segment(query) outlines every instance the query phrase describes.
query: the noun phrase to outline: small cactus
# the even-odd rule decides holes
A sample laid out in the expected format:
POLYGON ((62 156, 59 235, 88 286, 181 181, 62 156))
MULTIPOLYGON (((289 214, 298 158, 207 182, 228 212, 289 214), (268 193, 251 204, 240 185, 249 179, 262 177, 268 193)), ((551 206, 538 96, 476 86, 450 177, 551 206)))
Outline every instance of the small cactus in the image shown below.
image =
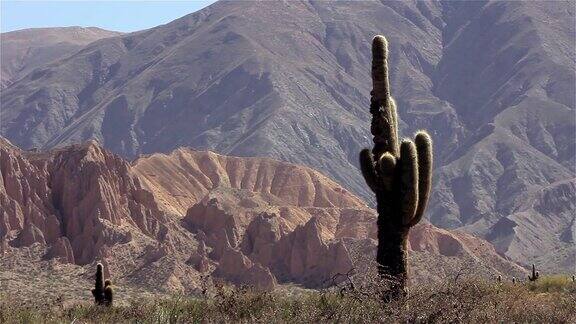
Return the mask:
POLYGON ((531 281, 536 281, 539 277, 539 272, 535 270, 535 264, 533 264, 532 267, 532 271, 531 275, 528 276, 528 279, 531 281))
POLYGON ((96 305, 100 305, 111 306, 113 299, 113 290, 111 285, 111 281, 109 280, 104 281, 104 272, 103 265, 98 262, 95 277, 95 288, 91 290, 94 297, 96 305))

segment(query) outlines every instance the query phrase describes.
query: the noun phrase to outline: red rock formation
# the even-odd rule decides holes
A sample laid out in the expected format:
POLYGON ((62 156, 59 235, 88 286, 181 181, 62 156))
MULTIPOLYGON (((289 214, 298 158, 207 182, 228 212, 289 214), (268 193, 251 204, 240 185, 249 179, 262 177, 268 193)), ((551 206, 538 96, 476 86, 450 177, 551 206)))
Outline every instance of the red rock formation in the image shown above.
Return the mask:
POLYGON ((238 226, 237 227, 236 217, 228 213, 218 206, 218 200, 214 198, 206 202, 197 204, 190 208, 186 217, 182 220, 193 233, 198 233, 198 231, 202 231, 206 243, 211 246, 212 250, 210 257, 216 260, 219 260, 227 246, 237 247, 239 239, 238 226))
MULTIPOLYGON (((376 214, 361 201, 319 173, 308 168, 267 159, 226 157, 211 153, 180 149, 168 155, 158 154, 142 158, 131 164, 104 150, 94 142, 42 153, 21 150, 0 139, 0 252, 5 255, 18 255, 20 247, 45 247, 43 259, 56 259, 61 262, 89 266, 96 260, 105 262, 111 273, 134 285, 155 289, 191 292, 201 285, 201 276, 213 275, 234 283, 252 284, 264 289, 271 289, 279 283, 296 283, 308 287, 319 287, 331 282, 331 278, 338 273, 347 273, 353 266, 351 253, 356 243, 361 243, 364 254, 374 253, 376 214)), ((437 229, 429 224, 415 227, 410 241, 415 261, 422 263, 414 266, 417 277, 428 277, 451 271, 458 262, 477 266, 485 263, 485 273, 519 271, 513 264, 503 259, 485 242, 469 235, 437 229)))
POLYGON ((326 242, 321 238, 319 220, 316 218, 312 218, 306 225, 298 227, 291 233, 287 235, 276 243, 273 250, 273 260, 270 265, 279 279, 287 282, 290 281, 301 283, 309 287, 317 287, 324 286, 331 283, 331 279, 338 274, 347 274, 353 267, 352 261, 344 244, 340 241, 330 242, 326 242))
POLYGON ((60 221, 57 216, 57 212, 51 201, 51 193, 48 184, 49 175, 47 170, 34 164, 24 156, 22 151, 10 144, 7 140, 0 138, 0 170, 1 174, 0 185, 0 238, 9 241, 18 246, 30 245, 35 242, 53 242, 62 235, 60 228, 60 221), (20 237, 15 241, 13 239, 18 236, 20 237))
POLYGON ((0 223, 0 238, 6 237, 15 247, 28 246, 34 243, 45 243, 52 246, 51 253, 68 261, 73 260, 79 264, 87 264, 102 254, 102 249, 126 240, 126 236, 116 229, 125 226, 136 228, 147 236, 157 238, 167 220, 155 203, 153 195, 142 188, 138 178, 132 174, 129 164, 118 157, 104 150, 95 142, 72 146, 49 153, 24 152, 3 141, 0 147, 0 161, 2 165, 2 185, 0 191, 0 201, 2 208, 0 223), (68 244, 62 241, 61 237, 66 237, 68 244), (66 251, 69 245, 73 251, 66 251))
POLYGON ((195 151, 185 148, 180 148, 167 155, 163 154, 156 154, 140 158, 133 163, 135 172, 140 176, 144 187, 153 192, 161 207, 166 210, 177 214, 184 215, 190 206, 198 202, 212 190, 218 187, 238 189, 259 193, 268 197, 279 199, 285 206, 304 206, 326 208, 366 207, 362 200, 352 194, 330 179, 318 172, 310 168, 298 165, 265 158, 252 158, 224 156, 212 152, 202 151, 195 151))
POLYGON ((274 251, 275 244, 279 241, 283 234, 281 230, 279 217, 273 214, 263 213, 253 219, 247 228, 242 241, 241 246, 242 252, 253 260, 265 265, 269 265, 273 264, 275 258, 274 251))
MULTIPOLYGON (((263 212, 255 216, 247 226, 238 225, 246 221, 238 220, 238 216, 225 212, 226 207, 215 198, 209 200, 199 203, 190 208, 183 221, 194 232, 205 233, 206 243, 213 249, 209 257, 219 263, 215 273, 234 282, 239 282, 239 277, 235 277, 225 270, 231 263, 245 262, 253 262, 262 268, 272 272, 281 282, 291 282, 300 283, 308 287, 318 287, 324 284, 334 275, 338 273, 347 273, 352 267, 351 260, 344 245, 340 242, 329 242, 322 234, 320 220, 313 216, 305 225, 301 225, 292 231, 283 230, 285 221, 281 217, 269 212, 263 212), (237 238, 243 237, 241 241, 237 238)), ((193 262, 197 264, 201 261, 196 257, 193 262)))
POLYGON ((47 258, 50 259, 54 258, 59 259, 63 263, 69 263, 74 264, 75 262, 73 250, 70 242, 67 237, 64 236, 57 239, 55 243, 52 244, 46 255, 47 258))
POLYGON ((196 252, 192 254, 190 258, 188 259, 187 263, 192 265, 198 272, 205 273, 210 271, 214 263, 208 257, 208 249, 205 243, 204 244, 204 239, 198 237, 195 237, 199 240, 198 245, 196 252))
POLYGON ((247 284, 261 289, 270 290, 276 286, 276 279, 271 273, 269 269, 258 263, 253 262, 240 251, 229 246, 225 246, 223 253, 213 274, 218 277, 224 278, 230 282, 237 284, 247 284))

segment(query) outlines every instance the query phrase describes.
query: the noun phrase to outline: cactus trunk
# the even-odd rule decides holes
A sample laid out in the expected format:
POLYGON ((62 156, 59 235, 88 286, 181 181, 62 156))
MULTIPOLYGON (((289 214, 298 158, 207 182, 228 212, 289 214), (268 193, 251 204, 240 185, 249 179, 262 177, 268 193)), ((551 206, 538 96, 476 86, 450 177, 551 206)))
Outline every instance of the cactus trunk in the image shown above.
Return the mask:
POLYGON ((374 144, 372 150, 364 149, 360 154, 360 167, 367 184, 376 195, 378 216, 378 238, 377 261, 381 278, 391 282, 391 289, 385 295, 385 299, 402 297, 407 293, 408 267, 407 241, 410 228, 418 223, 423 216, 430 193, 432 177, 432 140, 425 131, 419 131, 416 135, 414 141, 406 139, 399 143, 398 120, 396 105, 390 94, 388 75, 388 45, 384 36, 375 36, 372 46, 372 74, 373 86, 370 109, 372 116, 371 130, 374 144))
POLYGON ((407 247, 408 231, 401 228, 390 227, 382 220, 383 216, 378 218, 378 238, 377 255, 376 259, 379 266, 378 271, 380 278, 390 282, 390 291, 383 297, 388 300, 401 297, 407 293, 408 269, 408 260, 407 247))
POLYGON ((96 272, 95 277, 95 287, 92 291, 92 293, 95 299, 95 304, 100 305, 104 304, 105 297, 104 296, 104 292, 103 265, 100 263, 98 263, 96 272))

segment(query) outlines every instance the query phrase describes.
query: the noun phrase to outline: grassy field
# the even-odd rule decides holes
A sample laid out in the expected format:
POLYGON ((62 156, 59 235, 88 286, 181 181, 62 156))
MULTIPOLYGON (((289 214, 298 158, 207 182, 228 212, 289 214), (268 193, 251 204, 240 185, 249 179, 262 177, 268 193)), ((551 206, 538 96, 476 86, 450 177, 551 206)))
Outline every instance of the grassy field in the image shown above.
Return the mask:
POLYGON ((200 298, 177 296, 158 299, 133 300, 126 305, 107 308, 93 306, 87 303, 64 306, 61 299, 52 301, 32 303, 20 303, 7 292, 2 293, 0 303, 0 323, 107 323, 130 322, 153 323, 247 322, 278 323, 291 322, 300 323, 331 322, 358 323, 391 322, 428 323, 447 322, 470 323, 521 322, 544 323, 576 323, 576 285, 567 277, 542 277, 537 283, 501 283, 472 280, 456 280, 442 284, 413 286, 407 300, 382 303, 378 297, 378 289, 374 287, 343 287, 321 292, 302 291, 297 293, 275 292, 259 292, 246 288, 219 287, 200 298))

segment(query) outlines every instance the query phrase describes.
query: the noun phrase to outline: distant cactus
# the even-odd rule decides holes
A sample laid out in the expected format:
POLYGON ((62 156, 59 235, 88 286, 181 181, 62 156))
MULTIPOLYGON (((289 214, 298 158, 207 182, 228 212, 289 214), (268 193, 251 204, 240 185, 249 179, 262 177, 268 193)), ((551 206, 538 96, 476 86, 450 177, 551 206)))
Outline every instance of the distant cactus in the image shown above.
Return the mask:
POLYGON ((502 279, 502 276, 500 275, 498 275, 496 279, 497 281, 497 282, 501 283, 502 279))
POLYGON ((98 262, 95 277, 95 288, 91 290, 94 297, 96 305, 100 305, 111 306, 113 299, 113 292, 110 280, 104 281, 104 276, 103 271, 104 273, 103 265, 98 262))
POLYGON ((512 277, 512 283, 515 284, 516 282, 516 278, 514 277, 512 277))
POLYGON ((395 102, 391 96, 388 77, 388 49, 387 40, 382 36, 375 36, 372 46, 372 71, 373 89, 371 93, 371 102, 370 111, 372 115, 371 129, 374 145, 373 150, 365 149, 360 152, 360 168, 367 184, 376 195, 378 216, 378 238, 377 261, 381 278, 393 280, 390 298, 396 298, 405 295, 407 291, 406 285, 408 280, 407 247, 407 239, 410 228, 418 223, 423 217, 430 193, 432 176, 432 140, 426 131, 420 131, 416 133, 414 141, 406 139, 399 143, 398 134, 398 119, 395 102))
POLYGON ((535 270, 535 264, 533 264, 532 267, 532 271, 531 275, 528 276, 528 279, 531 281, 536 281, 539 277, 539 272, 535 270))
POLYGON ((570 278, 572 278, 572 282, 576 282, 576 276, 575 275, 571 275, 573 276, 570 278))

